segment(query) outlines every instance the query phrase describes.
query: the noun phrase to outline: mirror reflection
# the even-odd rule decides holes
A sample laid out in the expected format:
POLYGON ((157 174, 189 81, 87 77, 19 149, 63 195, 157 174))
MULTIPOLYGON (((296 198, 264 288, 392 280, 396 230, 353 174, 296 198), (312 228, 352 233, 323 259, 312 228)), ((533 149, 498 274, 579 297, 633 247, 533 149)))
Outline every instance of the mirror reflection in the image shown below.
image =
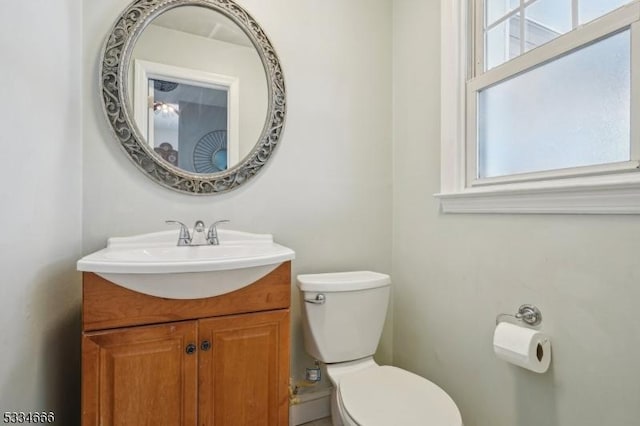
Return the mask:
POLYGON ((159 158, 188 172, 202 174, 223 172, 239 163, 255 146, 264 126, 269 98, 266 75, 259 55, 250 40, 239 26, 223 15, 210 9, 196 6, 181 6, 161 14, 144 29, 132 52, 129 71, 129 101, 140 133, 159 158))

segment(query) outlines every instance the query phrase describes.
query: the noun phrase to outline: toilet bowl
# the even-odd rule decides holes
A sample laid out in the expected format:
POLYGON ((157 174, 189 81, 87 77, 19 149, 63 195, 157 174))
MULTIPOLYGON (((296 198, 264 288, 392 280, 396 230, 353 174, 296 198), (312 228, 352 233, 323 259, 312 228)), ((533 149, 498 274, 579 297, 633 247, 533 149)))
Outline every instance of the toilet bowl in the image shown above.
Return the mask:
POLYGON ((303 303, 303 324, 305 348, 310 355, 326 364, 327 374, 333 385, 331 406, 333 426, 350 426, 462 426, 461 416, 453 400, 439 387, 425 378, 396 367, 377 365, 373 359, 382 331, 388 303, 391 282, 388 275, 367 271, 298 275, 297 284, 301 291, 303 303))

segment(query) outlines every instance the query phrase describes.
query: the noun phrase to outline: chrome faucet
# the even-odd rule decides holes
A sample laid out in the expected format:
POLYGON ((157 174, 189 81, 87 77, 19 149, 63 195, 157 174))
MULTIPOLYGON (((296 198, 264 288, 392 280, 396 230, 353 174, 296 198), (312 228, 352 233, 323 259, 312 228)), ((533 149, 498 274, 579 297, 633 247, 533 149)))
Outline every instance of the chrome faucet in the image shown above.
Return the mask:
POLYGON ((193 246, 207 245, 208 243, 206 236, 205 229, 205 224, 200 220, 195 222, 193 229, 193 232, 192 232, 190 245, 193 246))
POLYGON ((168 224, 179 224, 181 228, 180 229, 177 246, 189 246, 191 243, 191 238, 188 227, 183 223, 179 221, 171 220, 166 220, 165 223, 168 224))
POLYGON ((220 223, 229 222, 229 220, 220 220, 213 223, 210 227, 205 238, 205 225, 203 221, 197 220, 193 228, 193 235, 191 235, 187 226, 182 222, 174 220, 166 220, 166 224, 176 224, 180 225, 180 229, 178 239, 177 246, 189 246, 212 245, 219 245, 219 240, 217 232, 217 225, 220 223))
POLYGON ((209 228, 207 240, 210 245, 215 245, 215 246, 219 245, 219 241, 217 231, 217 225, 220 223, 230 222, 230 220, 220 220, 213 223, 209 228))

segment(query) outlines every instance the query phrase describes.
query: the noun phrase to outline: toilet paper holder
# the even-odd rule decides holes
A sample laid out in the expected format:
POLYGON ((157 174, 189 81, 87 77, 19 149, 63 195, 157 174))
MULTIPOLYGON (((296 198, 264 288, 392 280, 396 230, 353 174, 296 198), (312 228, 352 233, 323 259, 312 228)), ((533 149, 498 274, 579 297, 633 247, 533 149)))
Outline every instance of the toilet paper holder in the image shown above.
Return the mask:
POLYGON ((496 325, 503 321, 504 321, 505 317, 514 318, 519 321, 523 321, 530 326, 538 326, 542 321, 542 315, 540 310, 536 306, 528 304, 522 304, 518 309, 517 313, 514 315, 504 313, 500 314, 496 317, 496 325))

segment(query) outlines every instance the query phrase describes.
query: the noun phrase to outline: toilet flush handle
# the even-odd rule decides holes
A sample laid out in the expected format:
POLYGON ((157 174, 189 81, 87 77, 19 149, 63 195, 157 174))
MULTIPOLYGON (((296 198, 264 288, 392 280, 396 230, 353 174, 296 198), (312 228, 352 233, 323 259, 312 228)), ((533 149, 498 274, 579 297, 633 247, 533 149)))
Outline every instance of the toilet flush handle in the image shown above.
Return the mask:
POLYGON ((304 300, 306 303, 317 304, 324 304, 326 299, 324 294, 319 293, 319 294, 316 295, 314 299, 309 299, 305 298, 304 300))

